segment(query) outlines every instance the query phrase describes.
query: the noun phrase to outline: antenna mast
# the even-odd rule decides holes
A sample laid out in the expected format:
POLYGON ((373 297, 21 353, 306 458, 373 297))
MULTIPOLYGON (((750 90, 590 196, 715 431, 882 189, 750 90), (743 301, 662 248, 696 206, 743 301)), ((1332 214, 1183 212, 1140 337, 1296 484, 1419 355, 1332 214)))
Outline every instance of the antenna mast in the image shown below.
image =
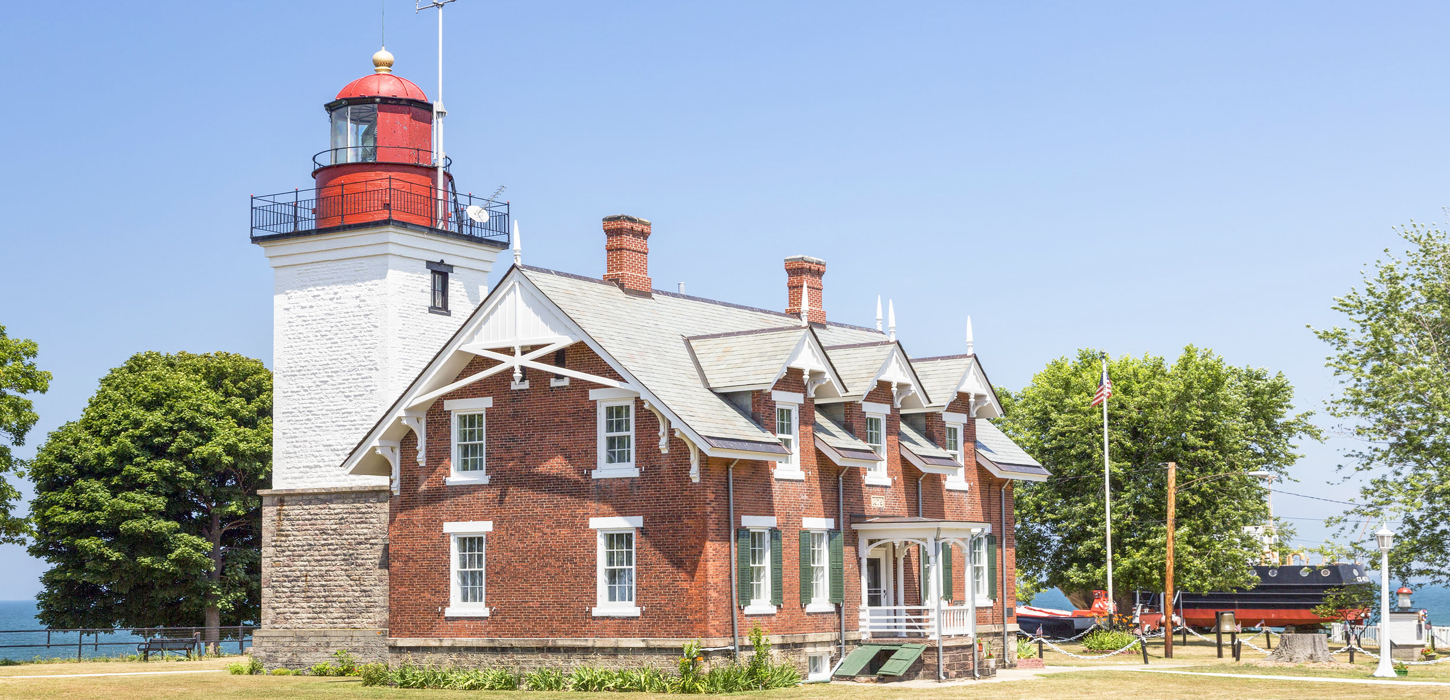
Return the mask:
POLYGON ((443 144, 443 119, 447 114, 442 102, 443 86, 443 6, 456 0, 431 0, 427 5, 421 0, 415 0, 415 14, 424 9, 438 9, 438 77, 434 105, 434 122, 433 126, 434 144, 434 152, 433 156, 437 172, 438 206, 438 228, 447 228, 447 197, 444 164, 445 154, 443 144))

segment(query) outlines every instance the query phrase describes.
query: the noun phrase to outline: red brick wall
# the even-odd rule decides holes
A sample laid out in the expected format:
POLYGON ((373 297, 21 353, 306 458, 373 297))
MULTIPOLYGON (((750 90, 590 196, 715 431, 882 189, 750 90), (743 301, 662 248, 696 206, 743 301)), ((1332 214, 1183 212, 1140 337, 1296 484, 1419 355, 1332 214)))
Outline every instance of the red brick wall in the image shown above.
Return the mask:
MULTIPOLYGON (((732 460, 702 458, 700 484, 689 481, 689 451, 681 440, 671 437, 669 454, 658 451, 658 422, 635 400, 636 479, 593 479, 589 473, 596 467, 596 403, 587 397, 594 384, 575 379, 566 387, 549 388, 549 374, 530 370, 528 390, 510 390, 511 373, 500 373, 441 398, 428 412, 428 464, 417 466, 415 440, 410 432, 403 445, 401 495, 393 497, 390 530, 390 635, 396 637, 723 637, 731 634, 731 543, 742 516, 775 516, 783 536, 783 605, 775 615, 737 615, 742 633, 757 622, 773 634, 839 631, 836 613, 804 613, 799 592, 799 536, 802 517, 832 518, 844 525, 846 629, 855 632, 861 592, 857 540, 850 528, 851 516, 916 515, 916 470, 900 458, 896 437, 899 417, 894 409, 887 421, 889 487, 863 485, 861 468, 845 470, 844 514, 837 509, 837 467, 812 447, 799 458, 805 481, 774 479, 771 462, 739 461, 734 466, 735 522, 728 519, 727 469, 732 460), (594 618, 589 610, 596 604, 596 531, 589 527, 589 517, 643 516, 644 524, 637 538, 637 604, 644 610, 639 618, 594 618), (444 521, 493 521, 487 540, 487 604, 495 608, 489 618, 443 618, 449 602, 449 543, 444 521), (451 430, 445 399, 493 397, 487 413, 487 485, 448 485, 451 430), (885 507, 871 507, 872 495, 885 496, 885 507)), ((970 492, 944 491, 941 476, 928 474, 921 482, 925 516, 991 521, 997 527, 997 481, 969 461, 970 492)), ((567 349, 567 367, 613 379, 618 376, 582 343, 567 349)), ((752 407, 767 430, 774 430, 775 404, 769 392, 754 392, 752 407)), ((800 408, 799 444, 813 447, 814 402, 808 398, 800 408)), ((864 437, 864 417, 854 402, 846 409, 849 428, 864 437)), ((805 393, 799 373, 787 373, 774 389, 805 393)), ((882 383, 865 400, 890 404, 890 389, 882 383)), ((1001 623, 1000 605, 978 616, 982 624, 1001 623)), ((459 376, 474 374, 495 363, 477 358, 459 376)), ((958 596, 965 559, 955 552, 958 596)), ((916 590, 915 563, 908 570, 908 594, 916 590)), ((959 401, 947 410, 967 412, 959 401)), ((1013 564, 1009 533, 1007 567, 1013 564)), ((969 426, 963 443, 974 444, 969 426)))

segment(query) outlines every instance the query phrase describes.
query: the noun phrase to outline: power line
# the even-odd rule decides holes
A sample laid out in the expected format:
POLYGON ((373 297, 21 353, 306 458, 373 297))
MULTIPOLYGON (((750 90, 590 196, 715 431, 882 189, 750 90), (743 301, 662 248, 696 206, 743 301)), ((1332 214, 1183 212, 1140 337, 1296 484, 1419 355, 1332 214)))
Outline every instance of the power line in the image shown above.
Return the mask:
POLYGON ((1361 506, 1365 504, 1337 500, 1278 490, 1276 489, 1270 489, 1271 492, 1280 494, 1293 496, 1333 503, 1354 506, 1361 506))

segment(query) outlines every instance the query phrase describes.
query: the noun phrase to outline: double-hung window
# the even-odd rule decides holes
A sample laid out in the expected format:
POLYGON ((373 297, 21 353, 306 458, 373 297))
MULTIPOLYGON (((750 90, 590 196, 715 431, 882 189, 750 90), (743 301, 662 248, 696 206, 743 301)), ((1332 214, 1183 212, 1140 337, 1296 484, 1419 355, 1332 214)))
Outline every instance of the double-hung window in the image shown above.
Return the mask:
POLYGON ((809 605, 830 605, 829 598, 830 594, 828 536, 826 532, 809 532, 809 559, 812 595, 809 605))
POLYGON ((943 480, 944 487, 949 490, 965 491, 969 489, 965 473, 965 422, 971 418, 963 414, 947 412, 943 414, 944 424, 944 449, 952 453, 954 460, 961 466, 943 480))
POLYGON ((835 519, 814 517, 803 517, 799 551, 800 571, 800 602, 807 613, 826 612, 835 612, 835 603, 844 602, 844 572, 843 565, 844 553, 840 533, 831 531, 835 524, 835 519))
POLYGON ((591 525, 597 532, 597 603, 591 614, 597 617, 637 617, 641 614, 637 602, 637 533, 642 524, 642 516, 624 517, 591 518, 591 525))
POLYGON ((489 483, 486 467, 487 424, 486 411, 492 404, 492 397, 445 400, 445 409, 451 415, 451 471, 445 480, 448 485, 479 484, 489 483))
POLYGON ((589 392, 598 405, 597 428, 597 463, 593 478, 634 477, 639 475, 636 460, 637 445, 635 439, 635 392, 619 389, 596 389, 589 392))
POLYGON ((988 550, 987 545, 987 538, 984 536, 973 539, 971 554, 971 564, 972 584, 977 604, 981 605, 990 601, 990 583, 987 559, 988 550))
POLYGON ((739 601, 747 615, 776 613, 782 601, 782 538, 774 516, 741 516, 741 528, 736 535, 739 559, 739 601))
POLYGON ((806 447, 800 442, 799 408, 805 397, 798 393, 775 391, 772 397, 776 401, 775 420, 775 434, 781 445, 789 451, 786 460, 775 464, 774 476, 778 479, 804 480, 805 475, 802 469, 801 453, 806 447))
POLYGON ((450 559, 450 602, 444 613, 445 617, 486 617, 490 614, 486 602, 486 536, 492 529, 492 521, 444 522, 444 532, 449 537, 450 559))
POLYGON ((435 263, 430 261, 425 264, 429 272, 430 283, 429 296, 430 301, 429 306, 429 312, 445 315, 451 315, 449 308, 449 283, 450 275, 453 271, 453 266, 440 261, 435 263))
POLYGON ((866 484, 890 486, 892 480, 888 474, 886 461, 887 443, 886 416, 892 408, 888 405, 863 402, 864 417, 864 440, 881 459, 873 463, 864 476, 866 484))

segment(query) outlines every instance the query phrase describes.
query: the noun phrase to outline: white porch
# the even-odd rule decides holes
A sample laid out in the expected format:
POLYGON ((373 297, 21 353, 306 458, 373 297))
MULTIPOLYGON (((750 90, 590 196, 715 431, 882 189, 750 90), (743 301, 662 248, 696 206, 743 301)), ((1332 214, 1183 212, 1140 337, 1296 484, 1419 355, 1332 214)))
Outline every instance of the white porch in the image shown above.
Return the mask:
POLYGON ((864 638, 916 637, 935 638, 954 636, 975 636, 977 603, 971 573, 971 554, 975 540, 988 534, 991 526, 987 523, 939 520, 911 517, 880 517, 853 524, 858 534, 862 598, 859 615, 859 629, 864 638), (966 602, 952 603, 943 600, 943 568, 941 560, 943 545, 953 545, 964 554, 966 602), (921 605, 906 605, 906 557, 915 546, 925 563, 926 588, 921 605))

